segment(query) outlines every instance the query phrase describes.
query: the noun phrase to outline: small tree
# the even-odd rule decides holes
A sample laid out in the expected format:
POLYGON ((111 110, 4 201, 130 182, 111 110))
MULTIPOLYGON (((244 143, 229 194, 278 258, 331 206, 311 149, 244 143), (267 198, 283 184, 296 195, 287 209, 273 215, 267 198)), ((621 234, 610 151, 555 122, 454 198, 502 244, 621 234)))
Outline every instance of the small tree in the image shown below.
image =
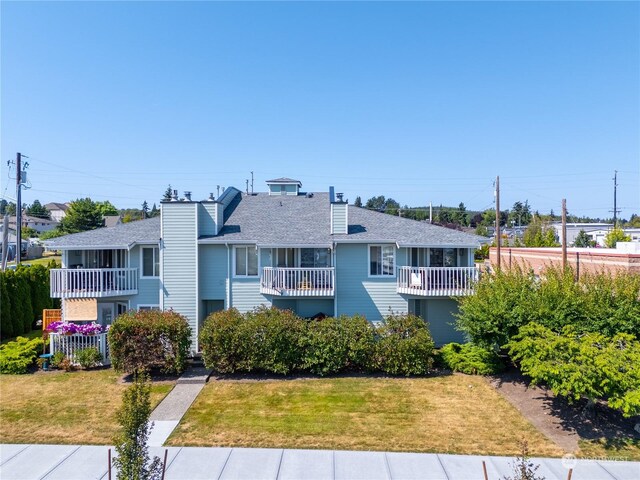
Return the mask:
POLYGON ((41 204, 39 200, 36 199, 25 211, 26 214, 40 218, 50 218, 50 212, 41 204))
POLYGON ((149 418, 151 412, 150 395, 150 386, 145 376, 136 376, 132 385, 127 388, 123 394, 123 404, 116 413, 116 417, 121 427, 121 431, 114 440, 116 451, 118 455, 113 461, 118 468, 117 480, 143 480, 160 479, 162 472, 162 463, 159 457, 155 457, 150 461, 147 443, 150 431, 149 418))
POLYGON ((362 207, 362 201, 360 196, 357 196, 354 203, 354 206, 358 207, 362 207))
POLYGON ((625 234, 623 229, 616 227, 611 230, 611 231, 607 233, 604 240, 605 246, 609 248, 616 248, 616 244, 619 242, 631 242, 631 237, 625 234))
POLYGON ((590 238, 588 234, 584 230, 580 230, 574 241, 574 247, 583 248, 591 247, 595 247, 596 242, 590 238))
POLYGON ((540 466, 535 464, 529 459, 528 443, 524 438, 521 442, 521 455, 517 457, 513 465, 513 472, 512 476, 507 476, 503 477, 503 480, 545 480, 545 477, 539 476, 536 473, 539 467, 540 466))
POLYGON ((172 188, 171 184, 169 184, 163 195, 163 196, 162 200, 166 201, 170 201, 172 197, 172 188))

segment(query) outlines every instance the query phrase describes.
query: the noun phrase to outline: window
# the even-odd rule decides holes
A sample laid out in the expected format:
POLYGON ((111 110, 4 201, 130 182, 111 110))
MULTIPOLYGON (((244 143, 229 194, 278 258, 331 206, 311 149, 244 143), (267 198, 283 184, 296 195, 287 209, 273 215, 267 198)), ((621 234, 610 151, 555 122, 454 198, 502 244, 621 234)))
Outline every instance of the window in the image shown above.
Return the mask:
POLYGON ((247 247, 235 247, 235 276, 258 276, 258 253, 256 248, 252 246, 247 247))
POLYGON ((369 246, 369 253, 370 267, 369 276, 395 276, 395 247, 392 245, 382 245, 380 246, 369 246))
POLYGON ((159 247, 143 247, 142 250, 142 277, 159 277, 159 247))
POLYGON ((301 260, 300 266, 304 268, 321 268, 330 267, 331 261, 331 256, 330 249, 324 249, 302 248, 300 256, 301 260))
POLYGON ((149 311, 153 310, 155 311, 159 311, 160 309, 158 305, 139 305, 138 308, 139 311, 149 311))

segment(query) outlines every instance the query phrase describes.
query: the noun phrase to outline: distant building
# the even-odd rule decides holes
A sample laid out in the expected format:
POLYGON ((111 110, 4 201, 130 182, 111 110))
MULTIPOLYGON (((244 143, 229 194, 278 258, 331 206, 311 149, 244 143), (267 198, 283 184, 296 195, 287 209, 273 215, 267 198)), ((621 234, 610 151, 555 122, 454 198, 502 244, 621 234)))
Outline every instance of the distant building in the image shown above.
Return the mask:
MULTIPOLYGON (((606 232, 613 228, 613 224, 607 223, 567 223, 566 227, 567 233, 567 243, 569 246, 573 245, 577 236, 582 229, 590 236, 592 240, 596 240, 592 233, 596 231, 604 231, 606 232)), ((554 229, 560 244, 562 245, 562 222, 556 222, 551 224, 554 229)), ((601 247, 605 243, 598 242, 601 247)))
POLYGON ((59 222, 64 218, 69 207, 69 204, 52 202, 43 206, 50 212, 51 219, 57 222, 59 222))
POLYGON ((104 215, 103 218, 104 227, 112 227, 118 225, 122 223, 122 220, 120 215, 104 215))
MULTIPOLYGON (((640 242, 619 242, 616 249, 602 248, 576 248, 572 247, 567 249, 567 263, 579 274, 586 271, 592 272, 605 271, 611 272, 626 271, 640 274, 640 242)), ((506 269, 516 265, 521 265, 533 269, 536 274, 540 273, 546 267, 553 265, 562 265, 562 248, 518 248, 502 247, 501 252, 501 266, 506 269)), ((495 267, 497 261, 497 249, 493 246, 490 250, 490 264, 495 267)))
MULTIPOLYGON (((23 214, 21 221, 22 227, 31 228, 40 233, 41 233, 55 229, 60 223, 56 221, 38 217, 34 217, 29 215, 23 214)), ((17 221, 15 216, 11 216, 9 219, 9 225, 11 229, 15 230, 17 221)))

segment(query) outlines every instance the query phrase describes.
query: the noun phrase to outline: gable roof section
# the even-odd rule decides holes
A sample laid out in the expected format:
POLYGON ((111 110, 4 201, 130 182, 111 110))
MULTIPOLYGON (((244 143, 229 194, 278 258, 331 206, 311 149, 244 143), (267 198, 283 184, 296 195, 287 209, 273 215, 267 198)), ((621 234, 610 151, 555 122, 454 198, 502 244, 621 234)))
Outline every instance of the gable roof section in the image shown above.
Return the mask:
POLYGON ((43 206, 48 210, 56 210, 67 211, 69 207, 69 206, 63 203, 53 202, 52 202, 45 205, 43 206))
POLYGON ((281 184, 298 184, 301 188, 302 184, 299 180, 292 179, 287 177, 280 177, 280 178, 269 180, 266 181, 267 184, 274 184, 272 183, 281 184))
POLYGON ((136 244, 158 244, 160 237, 160 217, 154 217, 154 218, 126 223, 116 225, 112 227, 106 227, 79 233, 71 234, 45 241, 45 245, 49 248, 62 250, 85 249, 120 248, 130 248, 136 244))
POLYGON ((275 196, 262 193, 251 195, 238 195, 225 211, 225 225, 217 236, 200 236, 200 243, 250 243, 262 246, 330 246, 334 243, 395 243, 403 247, 461 247, 476 248, 480 246, 482 237, 422 222, 390 215, 353 206, 348 206, 348 234, 330 235, 331 212, 328 192, 315 193, 311 196, 275 196))

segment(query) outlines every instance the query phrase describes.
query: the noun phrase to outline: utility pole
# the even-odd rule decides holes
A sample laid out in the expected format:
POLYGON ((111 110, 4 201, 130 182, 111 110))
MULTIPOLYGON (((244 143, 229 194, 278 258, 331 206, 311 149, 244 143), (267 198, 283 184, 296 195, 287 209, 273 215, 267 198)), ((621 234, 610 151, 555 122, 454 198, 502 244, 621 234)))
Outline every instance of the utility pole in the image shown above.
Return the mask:
POLYGON ((501 246, 500 223, 500 194, 499 175, 496 178, 496 188, 495 192, 496 200, 496 236, 497 258, 497 262, 496 264, 498 271, 501 267, 501 246))
POLYGON ((566 226, 567 221, 566 214, 566 199, 562 199, 562 231, 561 236, 562 236, 561 240, 562 244, 562 268, 565 272, 567 265, 567 233, 566 229, 567 225, 566 226))
POLYGON ((617 170, 614 170, 614 195, 613 216, 613 224, 614 230, 617 226, 617 170))
POLYGON ((21 240, 22 242, 21 233, 22 207, 21 196, 21 170, 22 172, 21 159, 22 155, 18 152, 16 155, 16 166, 17 170, 16 175, 16 241, 16 265, 19 265, 21 261, 21 240))

